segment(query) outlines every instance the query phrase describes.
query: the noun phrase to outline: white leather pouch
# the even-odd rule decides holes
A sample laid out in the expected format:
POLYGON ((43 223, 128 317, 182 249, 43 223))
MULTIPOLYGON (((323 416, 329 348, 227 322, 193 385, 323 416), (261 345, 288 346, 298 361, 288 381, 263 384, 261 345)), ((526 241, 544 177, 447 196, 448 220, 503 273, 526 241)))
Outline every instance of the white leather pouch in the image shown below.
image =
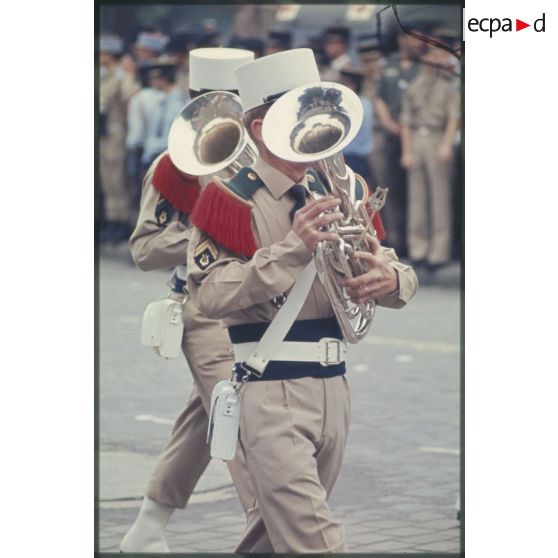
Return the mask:
POLYGON ((166 298, 152 302, 148 305, 144 313, 141 332, 141 341, 142 345, 152 347, 155 352, 160 356, 167 359, 174 358, 178 358, 181 352, 181 347, 184 327, 182 320, 183 303, 169 298, 166 298))
POLYGON ((223 380, 216 384, 212 392, 209 424, 207 440, 210 446, 210 453, 213 458, 221 459, 225 461, 232 460, 235 456, 238 439, 240 412, 240 395, 230 380, 223 380))

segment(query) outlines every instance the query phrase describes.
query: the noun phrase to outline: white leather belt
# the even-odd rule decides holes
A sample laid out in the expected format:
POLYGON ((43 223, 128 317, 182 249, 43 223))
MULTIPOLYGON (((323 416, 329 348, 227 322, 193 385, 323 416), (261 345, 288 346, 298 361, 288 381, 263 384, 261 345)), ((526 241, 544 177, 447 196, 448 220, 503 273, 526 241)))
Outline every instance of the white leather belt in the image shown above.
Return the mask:
MULTIPOLYGON (((323 366, 334 365, 345 361, 347 349, 346 342, 335 338, 323 338, 317 342, 297 342, 285 341, 281 343, 274 353, 271 360, 275 361, 304 362, 318 362, 323 366)), ((246 362, 257 346, 259 342, 248 342, 233 345, 235 356, 235 361, 241 363, 246 362)))

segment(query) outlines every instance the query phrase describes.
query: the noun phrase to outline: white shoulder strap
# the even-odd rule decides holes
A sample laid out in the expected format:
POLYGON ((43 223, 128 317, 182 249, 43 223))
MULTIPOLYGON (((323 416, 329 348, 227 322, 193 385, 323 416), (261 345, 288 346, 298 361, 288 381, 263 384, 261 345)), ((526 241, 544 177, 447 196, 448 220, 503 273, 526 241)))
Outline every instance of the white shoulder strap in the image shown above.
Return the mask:
POLYGON ((280 309, 270 324, 262 337, 245 363, 250 368, 254 371, 254 375, 261 376, 275 352, 284 340, 287 334, 298 315, 303 305, 306 300, 316 275, 316 267, 313 259, 301 273, 297 279, 285 303, 280 309))

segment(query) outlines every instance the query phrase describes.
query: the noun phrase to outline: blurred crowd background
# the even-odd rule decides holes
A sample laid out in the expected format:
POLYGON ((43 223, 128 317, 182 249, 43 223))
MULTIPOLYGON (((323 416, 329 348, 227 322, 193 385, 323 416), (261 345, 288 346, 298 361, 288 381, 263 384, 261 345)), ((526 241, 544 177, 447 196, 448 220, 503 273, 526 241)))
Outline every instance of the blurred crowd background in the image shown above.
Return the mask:
POLYGON ((364 106, 364 122, 357 136, 344 152, 347 163, 373 186, 389 186, 389 198, 382 213, 387 232, 387 244, 395 248, 400 256, 434 268, 460 257, 462 187, 459 125, 448 125, 448 119, 458 119, 460 112, 461 65, 458 58, 445 49, 435 48, 407 31, 433 39, 458 53, 461 46, 461 15, 459 6, 400 6, 397 16, 389 6, 363 5, 209 5, 183 6, 116 5, 100 7, 98 46, 99 103, 98 107, 99 167, 96 215, 100 243, 117 244, 128 240, 137 217, 143 176, 150 164, 165 148, 172 119, 189 100, 188 73, 188 52, 194 48, 222 46, 249 49, 258 57, 292 48, 309 47, 314 51, 323 80, 341 82, 359 94, 364 106), (409 249, 409 229, 418 226, 430 227, 429 235, 441 234, 449 247, 429 261, 421 247, 409 249), (411 154, 402 147, 406 128, 413 138, 413 148, 423 151, 411 154))

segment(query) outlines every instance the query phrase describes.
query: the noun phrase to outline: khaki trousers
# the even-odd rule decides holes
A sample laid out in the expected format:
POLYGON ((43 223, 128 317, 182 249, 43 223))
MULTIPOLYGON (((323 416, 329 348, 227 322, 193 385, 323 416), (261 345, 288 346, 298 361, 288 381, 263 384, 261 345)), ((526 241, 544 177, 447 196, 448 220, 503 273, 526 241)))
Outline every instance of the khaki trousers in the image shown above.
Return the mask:
POLYGON ((414 260, 426 260, 434 265, 448 262, 451 254, 451 178, 452 162, 442 162, 438 157, 438 150, 442 137, 441 133, 434 133, 424 136, 414 133, 412 138, 413 152, 415 159, 415 164, 408 176, 408 237, 409 257, 414 260))
MULTIPOLYGON (((189 298, 185 304, 183 313, 184 333, 182 348, 195 381, 193 392, 184 410, 175 423, 170 440, 159 460, 148 484, 146 495, 157 502, 175 508, 184 508, 196 484, 210 461, 209 447, 206 441, 211 392, 217 382, 230 377, 233 361, 230 342, 227 331, 217 321, 206 318, 195 306, 189 298)), ((255 497, 246 467, 243 453, 239 446, 235 460, 228 462, 228 467, 243 508, 247 510, 254 507, 255 497)), ((259 543, 265 548, 271 549, 264 531, 260 531, 257 536, 264 539, 259 543)))
POLYGON ((100 139, 99 164, 102 191, 104 198, 104 215, 106 220, 129 223, 131 218, 131 199, 126 177, 125 168, 126 153, 125 148, 125 136, 124 131, 116 131, 108 136, 100 139))
POLYGON ((324 379, 304 378, 295 380, 250 382, 243 388, 240 438, 256 494, 256 505, 249 515, 247 528, 236 551, 243 548, 250 552, 261 552, 261 532, 267 530, 274 553, 338 552, 346 550, 344 528, 333 516, 326 501, 339 474, 348 434, 350 407, 350 398, 347 382, 344 376, 324 379))

